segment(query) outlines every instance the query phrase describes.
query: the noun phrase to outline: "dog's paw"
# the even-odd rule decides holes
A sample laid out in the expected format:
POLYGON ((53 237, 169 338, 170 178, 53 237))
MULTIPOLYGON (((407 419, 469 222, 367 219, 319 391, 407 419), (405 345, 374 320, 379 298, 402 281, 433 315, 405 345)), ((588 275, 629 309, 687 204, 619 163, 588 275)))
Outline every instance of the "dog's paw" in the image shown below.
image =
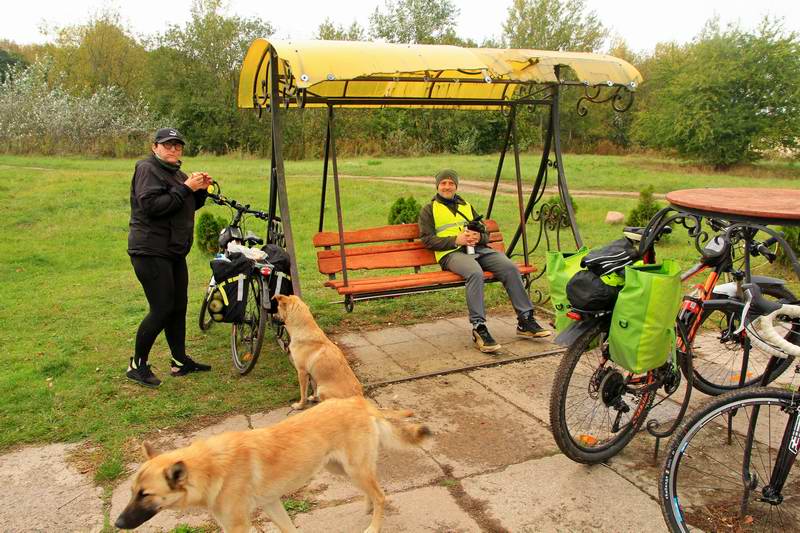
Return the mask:
POLYGON ((318 396, 316 395, 312 395, 307 398, 307 401, 311 402, 316 403, 320 401, 318 396))
POLYGON ((291 404, 292 409, 297 410, 302 410, 305 408, 305 404, 300 402, 296 402, 291 404))

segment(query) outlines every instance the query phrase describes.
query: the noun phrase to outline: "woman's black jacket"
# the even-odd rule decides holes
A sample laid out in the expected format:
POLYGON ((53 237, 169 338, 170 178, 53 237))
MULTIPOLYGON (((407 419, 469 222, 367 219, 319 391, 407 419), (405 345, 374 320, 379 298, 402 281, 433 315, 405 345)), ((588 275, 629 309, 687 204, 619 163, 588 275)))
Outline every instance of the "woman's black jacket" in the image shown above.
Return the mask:
POLYGON ((194 192, 183 183, 187 178, 185 173, 164 163, 152 155, 137 162, 132 180, 130 197, 131 213, 128 247, 128 255, 144 255, 165 257, 173 259, 187 256, 193 242, 194 212, 204 205, 208 193, 202 189, 194 192))

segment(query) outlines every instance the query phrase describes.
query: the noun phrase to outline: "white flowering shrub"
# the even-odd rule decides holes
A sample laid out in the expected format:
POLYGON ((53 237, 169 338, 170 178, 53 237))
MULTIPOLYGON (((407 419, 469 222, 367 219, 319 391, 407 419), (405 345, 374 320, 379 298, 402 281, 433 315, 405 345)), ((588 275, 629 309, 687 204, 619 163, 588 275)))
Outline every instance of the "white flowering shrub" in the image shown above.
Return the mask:
POLYGON ((104 87, 90 95, 82 96, 68 93, 58 81, 48 80, 49 59, 32 63, 28 68, 12 67, 0 87, 0 149, 13 153, 75 154, 103 156, 122 156, 142 153, 152 132, 167 121, 155 115, 141 96, 134 99, 127 97, 117 87, 104 87))

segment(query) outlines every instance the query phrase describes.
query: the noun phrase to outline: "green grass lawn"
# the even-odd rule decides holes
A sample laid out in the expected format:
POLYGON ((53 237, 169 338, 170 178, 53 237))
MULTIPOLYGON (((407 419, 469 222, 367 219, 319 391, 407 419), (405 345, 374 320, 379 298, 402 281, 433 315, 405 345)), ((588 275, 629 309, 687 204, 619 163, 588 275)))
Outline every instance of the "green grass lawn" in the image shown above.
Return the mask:
MULTIPOLYGON (((229 359, 229 328, 218 324, 205 334, 198 330, 196 319, 202 292, 210 274, 207 257, 195 249, 189 254, 190 296, 187 334, 188 354, 214 366, 213 372, 176 379, 168 377, 168 350, 162 337, 156 344, 150 360, 164 383, 158 390, 142 389, 123 378, 138 324, 146 312, 146 301, 126 255, 130 181, 134 160, 0 156, 0 207, 6 219, 6 236, 0 243, 0 340, 4 364, 0 373, 0 451, 24 443, 88 440, 97 447, 98 479, 112 479, 120 475, 129 444, 168 428, 186 428, 232 413, 253 413, 288 403, 296 394, 295 374, 286 357, 269 341, 253 373, 243 378, 235 375, 229 359)), ((321 161, 287 162, 289 195, 304 296, 327 331, 341 331, 415 322, 445 315, 466 316, 462 291, 452 291, 358 304, 353 314, 346 314, 317 270, 311 239, 318 222, 321 161)), ((800 170, 791 164, 765 164, 727 174, 709 173, 669 161, 642 157, 565 156, 565 164, 570 186, 575 189, 605 189, 635 191, 651 183, 659 191, 698 186, 741 186, 794 187, 800 170)), ((413 195, 421 204, 431 199, 433 187, 343 179, 344 225, 351 229, 386 224, 389 206, 399 195, 413 195)), ((431 175, 441 167, 457 168, 465 178, 490 179, 496 168, 495 156, 439 156, 407 159, 344 159, 339 166, 341 174, 388 176, 431 175)), ((184 169, 209 171, 222 185, 225 195, 266 209, 268 161, 218 157, 201 157, 186 160, 184 169)), ((578 220, 587 245, 598 245, 618 237, 620 228, 602 224, 607 210, 630 211, 636 202, 628 198, 578 198, 578 220)), ((695 256, 682 232, 678 231, 661 249, 661 257, 675 257, 687 266, 695 256)), ((517 207, 511 196, 499 197, 494 216, 510 239, 517 207)), ((501 287, 489 287, 488 304, 510 310, 501 287)), ((522 163, 529 188, 539 157, 525 155, 522 163)), ((335 229, 333 193, 329 190, 326 229, 335 229)), ((479 212, 485 210, 488 196, 469 196, 479 212)), ((224 207, 207 207, 216 214, 229 217, 224 207)), ((534 255, 535 264, 543 264, 542 246, 534 255)), ((537 227, 530 225, 530 243, 535 242, 537 227)), ((253 222, 249 229, 262 234, 264 228, 253 222)), ((547 289, 543 279, 536 286, 547 289)))

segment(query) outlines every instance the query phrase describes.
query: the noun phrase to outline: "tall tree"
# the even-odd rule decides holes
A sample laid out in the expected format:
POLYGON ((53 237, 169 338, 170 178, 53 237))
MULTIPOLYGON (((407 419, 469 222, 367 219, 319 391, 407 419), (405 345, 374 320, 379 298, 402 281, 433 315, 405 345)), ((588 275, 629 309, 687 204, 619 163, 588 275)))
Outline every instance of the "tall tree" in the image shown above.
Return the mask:
POLYGON ((607 32, 595 12, 586 10, 585 0, 514 0, 509 8, 507 18, 503 26, 505 44, 511 48, 531 48, 547 50, 578 51, 592 52, 600 49, 605 41, 607 32))
POLYGON ((130 96, 135 96, 140 91, 145 74, 147 55, 144 47, 122 23, 119 14, 109 11, 94 16, 85 24, 61 27, 55 30, 56 38, 54 47, 49 50, 54 59, 54 72, 62 74, 67 88, 90 94, 101 88, 113 86, 120 88, 130 96))
POLYGON ((11 70, 18 67, 25 67, 28 63, 22 56, 12 51, 0 47, 0 84, 5 82, 11 70))
POLYGON ((191 19, 182 27, 172 26, 155 40, 150 69, 152 75, 150 92, 161 114, 174 116, 176 126, 185 131, 190 142, 190 151, 206 150, 218 153, 241 147, 253 150, 263 142, 263 126, 257 123, 252 113, 242 114, 236 108, 236 93, 239 71, 244 55, 254 39, 271 35, 274 30, 268 22, 259 19, 225 15, 221 0, 195 0, 191 10, 191 19))
POLYGON ((355 21, 347 28, 339 24, 334 24, 328 17, 320 25, 317 30, 316 38, 324 40, 362 41, 366 39, 366 31, 355 21))
POLYGON ((661 46, 647 69, 649 77, 643 109, 637 116, 634 126, 635 137, 645 145, 657 148, 673 149, 683 156, 703 161, 721 168, 760 157, 764 150, 779 148, 797 148, 800 137, 800 37, 797 33, 784 31, 781 21, 765 19, 757 30, 747 33, 734 25, 722 31, 713 20, 692 44, 684 46, 661 46))
POLYGON ((456 21, 459 11, 451 0, 386 0, 382 11, 378 6, 370 17, 370 35, 374 38, 384 40, 391 43, 432 44, 455 44, 459 41, 455 33, 456 21))

